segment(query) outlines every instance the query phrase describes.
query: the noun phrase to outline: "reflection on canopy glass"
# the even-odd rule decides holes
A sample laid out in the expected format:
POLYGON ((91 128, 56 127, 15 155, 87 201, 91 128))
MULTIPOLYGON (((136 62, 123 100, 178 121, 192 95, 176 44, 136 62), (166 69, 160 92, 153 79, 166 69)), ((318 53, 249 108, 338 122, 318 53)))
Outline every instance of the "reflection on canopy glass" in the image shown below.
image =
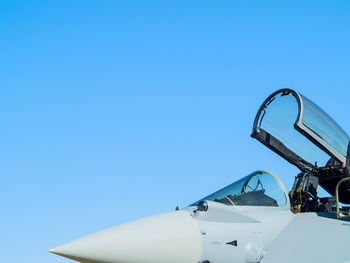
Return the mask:
POLYGON ((313 165, 318 164, 318 166, 325 166, 330 157, 329 155, 324 152, 303 135, 294 128, 294 125, 298 117, 299 107, 297 99, 290 93, 288 94, 280 93, 275 96, 267 106, 263 114, 260 115, 258 130, 261 128, 276 138, 294 153, 313 165))
POLYGON ((207 200, 219 202, 228 205, 255 206, 286 206, 286 196, 280 185, 273 176, 265 172, 259 171, 251 174, 218 191, 200 200, 192 205, 196 205, 203 200, 207 200))
POLYGON ((324 141, 335 150, 341 154, 345 159, 347 152, 347 148, 349 141, 349 136, 345 132, 330 116, 311 101, 304 96, 300 95, 302 98, 304 109, 303 113, 302 122, 305 126, 312 130, 320 139, 324 141))

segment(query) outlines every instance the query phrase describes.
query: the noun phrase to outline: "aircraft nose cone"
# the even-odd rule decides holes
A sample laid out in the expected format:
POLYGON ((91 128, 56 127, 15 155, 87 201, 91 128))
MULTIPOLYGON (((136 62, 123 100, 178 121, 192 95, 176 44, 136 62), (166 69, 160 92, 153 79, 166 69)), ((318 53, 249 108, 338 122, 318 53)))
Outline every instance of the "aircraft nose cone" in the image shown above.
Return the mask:
POLYGON ((77 261, 88 263, 95 262, 102 263, 177 263, 196 263, 201 259, 202 245, 202 240, 198 224, 196 222, 189 213, 182 211, 175 211, 138 220, 101 231, 73 241, 48 251, 77 261))

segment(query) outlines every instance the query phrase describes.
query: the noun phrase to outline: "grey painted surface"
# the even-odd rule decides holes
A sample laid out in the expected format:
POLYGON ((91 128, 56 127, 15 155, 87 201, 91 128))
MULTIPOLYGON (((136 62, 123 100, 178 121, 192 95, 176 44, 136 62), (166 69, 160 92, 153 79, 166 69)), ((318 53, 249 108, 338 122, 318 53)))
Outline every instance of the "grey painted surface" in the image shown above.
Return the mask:
POLYGON ((320 263, 341 263, 350 262, 350 223, 345 221, 336 220, 318 216, 314 213, 297 214, 292 221, 288 225, 272 243, 268 248, 267 253, 261 262, 262 263, 296 263, 294 262, 305 263, 315 262, 320 263))

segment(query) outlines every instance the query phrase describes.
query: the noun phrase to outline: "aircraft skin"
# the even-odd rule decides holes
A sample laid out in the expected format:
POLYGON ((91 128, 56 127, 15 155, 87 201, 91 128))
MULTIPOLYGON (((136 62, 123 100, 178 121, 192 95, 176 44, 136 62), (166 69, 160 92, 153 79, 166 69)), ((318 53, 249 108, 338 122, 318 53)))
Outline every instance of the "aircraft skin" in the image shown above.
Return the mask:
POLYGON ((294 214, 290 212, 288 207, 282 208, 274 208, 238 207, 229 207, 209 201, 208 215, 201 211, 193 213, 193 208, 188 208, 139 220, 112 228, 87 236, 54 249, 50 252, 81 262, 146 263, 178 263, 194 263, 206 261, 221 263, 255 263, 296 262, 341 263, 350 262, 350 224, 342 221, 320 217, 314 213, 294 214))
MULTIPOLYGON (((280 180, 274 175, 266 171, 257 171, 239 181, 183 209, 138 220, 107 229, 70 242, 48 251, 76 261, 86 263, 208 263, 293 263, 297 262, 342 263, 350 263, 350 221, 337 219, 337 214, 331 211, 322 212, 318 202, 318 208, 310 212, 291 211, 291 197, 280 180)), ((323 185, 328 181, 322 181, 323 185)))

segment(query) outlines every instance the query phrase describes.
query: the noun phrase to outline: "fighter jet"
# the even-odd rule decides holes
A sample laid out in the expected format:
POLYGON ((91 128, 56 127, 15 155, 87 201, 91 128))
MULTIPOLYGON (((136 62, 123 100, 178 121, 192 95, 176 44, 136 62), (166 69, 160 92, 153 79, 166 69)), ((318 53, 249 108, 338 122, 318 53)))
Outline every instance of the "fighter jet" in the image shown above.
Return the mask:
POLYGON ((292 164, 299 168, 300 173, 296 175, 292 189, 288 192, 278 177, 267 171, 256 171, 224 188, 182 209, 134 221, 83 237, 48 251, 82 263, 263 263, 293 263, 297 262, 338 263, 350 263, 350 206, 350 183, 349 168, 350 164, 348 151, 349 137, 344 131, 328 114, 306 97, 291 89, 282 89, 273 93, 263 102, 256 115, 251 136, 292 164), (317 193, 319 185, 330 194, 326 197, 319 197, 317 193))

